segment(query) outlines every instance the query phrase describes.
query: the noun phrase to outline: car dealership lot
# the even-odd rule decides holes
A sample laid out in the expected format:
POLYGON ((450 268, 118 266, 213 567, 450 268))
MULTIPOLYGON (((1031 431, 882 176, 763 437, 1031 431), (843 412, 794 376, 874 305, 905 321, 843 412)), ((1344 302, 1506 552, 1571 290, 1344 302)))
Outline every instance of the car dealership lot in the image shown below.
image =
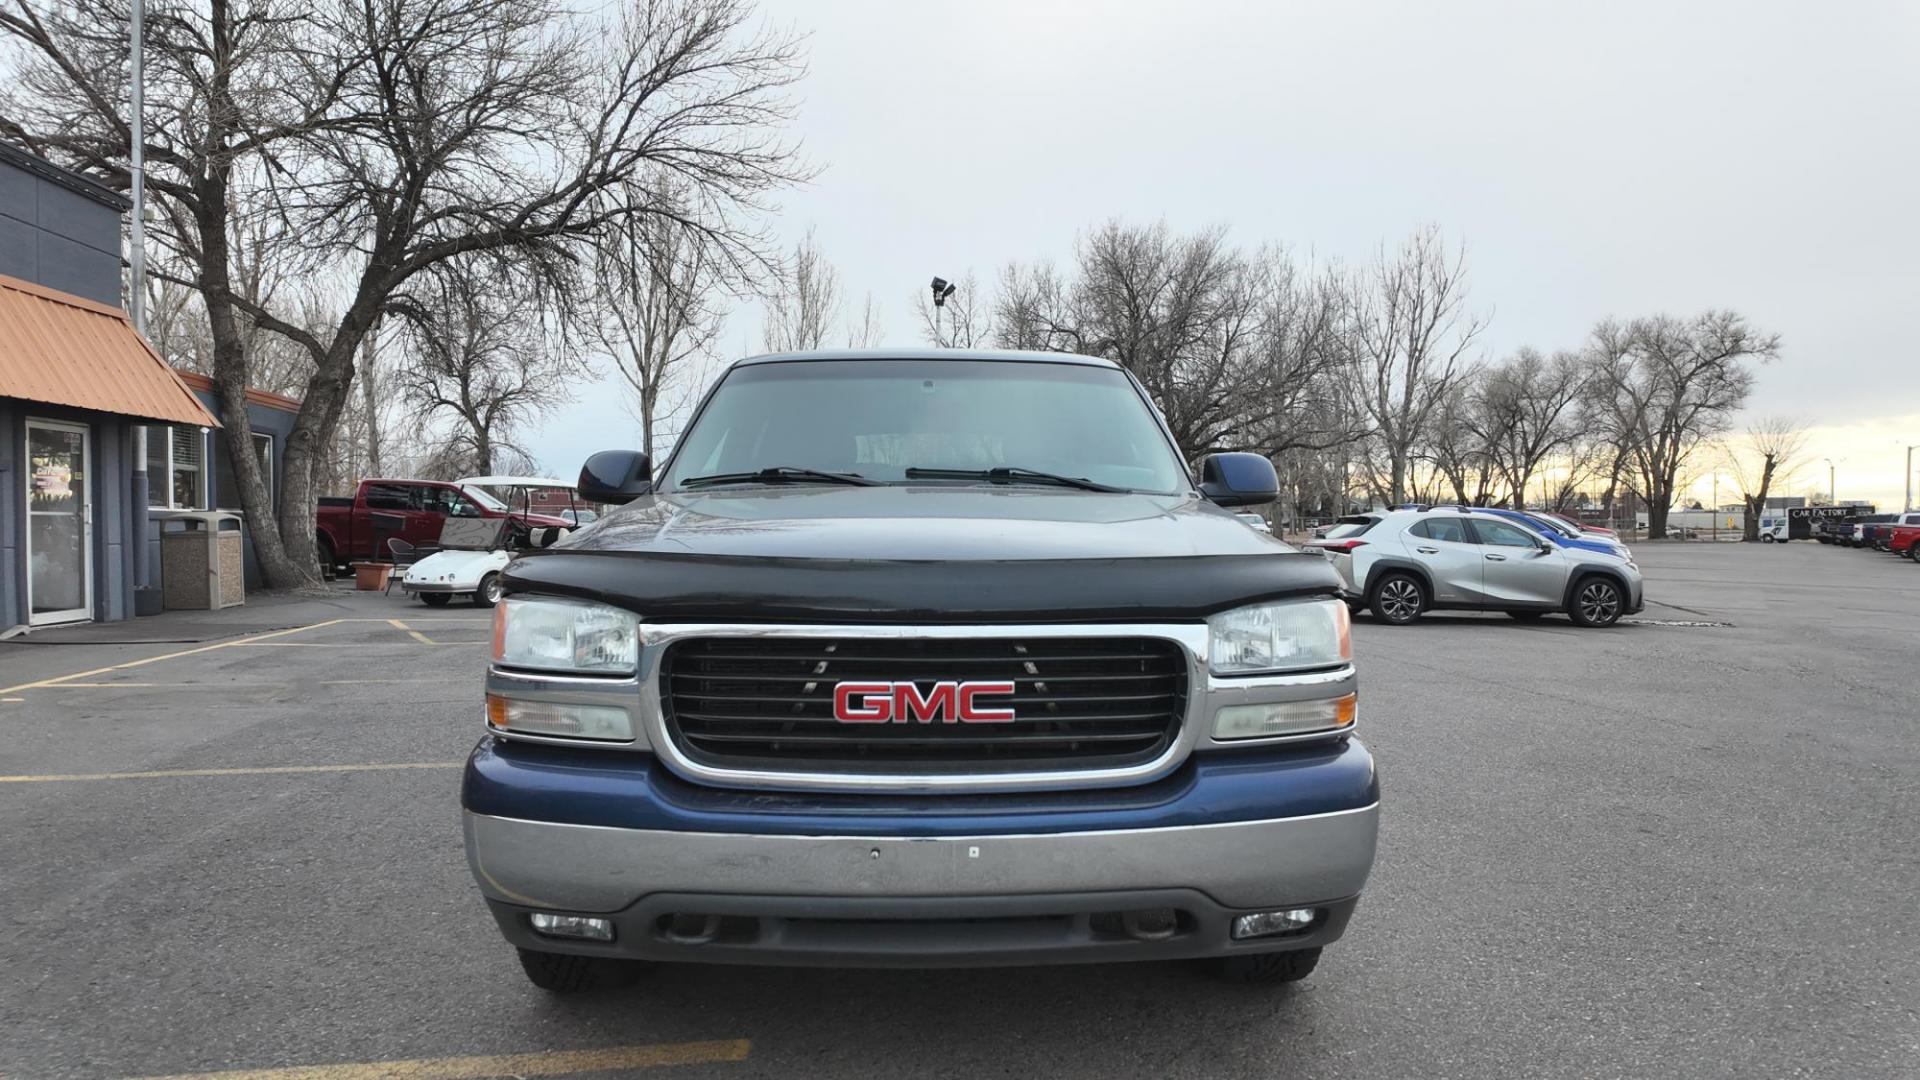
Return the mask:
POLYGON ((1640 545, 1651 603, 1635 625, 1581 631, 1559 617, 1525 626, 1501 616, 1435 614, 1405 629, 1358 623, 1363 735, 1379 754, 1386 793, 1379 865, 1348 936, 1298 988, 1247 991, 1178 965, 920 973, 666 967, 621 994, 553 999, 527 986, 469 882, 459 837, 456 766, 477 737, 487 612, 360 595, 133 624, 146 642, 0 645, 0 897, 9 930, 0 940, 0 1076, 154 1075, 309 1066, 317 1078, 381 1075, 410 1060, 423 1075, 774 1075, 1911 1076, 1920 1064, 1920 867, 1912 835, 1920 803, 1920 695, 1912 690, 1920 568, 1885 556, 1801 545, 1640 545))

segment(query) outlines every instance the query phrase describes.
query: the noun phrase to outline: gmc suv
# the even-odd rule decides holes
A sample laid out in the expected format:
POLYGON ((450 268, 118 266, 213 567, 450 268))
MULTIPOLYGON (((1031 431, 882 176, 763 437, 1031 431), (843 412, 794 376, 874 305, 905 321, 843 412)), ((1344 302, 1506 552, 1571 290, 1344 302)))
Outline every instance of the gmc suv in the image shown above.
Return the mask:
POLYGON ((469 865, 497 923, 535 985, 556 992, 627 983, 640 961, 869 966, 992 965, 1205 958, 1244 982, 1298 980, 1345 930, 1374 859, 1379 793, 1372 757, 1353 735, 1358 695, 1346 607, 1328 565, 1247 528, 1229 508, 1270 502, 1278 485, 1270 462, 1254 454, 1206 457, 1197 485, 1142 386, 1113 362, 1069 355, 947 351, 775 355, 738 362, 720 378, 663 464, 628 450, 594 454, 580 474, 583 497, 625 506, 507 569, 487 680, 487 731, 466 765, 462 798, 469 865))

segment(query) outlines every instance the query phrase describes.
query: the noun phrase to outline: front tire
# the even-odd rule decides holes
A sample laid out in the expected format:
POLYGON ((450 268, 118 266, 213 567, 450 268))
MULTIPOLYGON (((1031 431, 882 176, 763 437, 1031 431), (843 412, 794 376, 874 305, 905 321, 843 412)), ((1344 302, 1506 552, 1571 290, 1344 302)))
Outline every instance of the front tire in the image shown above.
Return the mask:
POLYGON ((483 577, 473 596, 475 607, 490 608, 496 605, 502 597, 503 591, 499 573, 491 572, 483 577))
POLYGON ((1577 583, 1568 613, 1573 622, 1583 627, 1602 628, 1614 625, 1621 616, 1624 606, 1624 597, 1619 586, 1610 579, 1602 577, 1588 577, 1577 583))
POLYGON ((1418 579, 1409 574, 1394 572, 1385 575, 1372 587, 1369 606, 1375 620, 1392 625, 1406 625, 1418 619, 1427 606, 1424 589, 1418 579))
POLYGON ((422 602, 431 607, 444 607, 451 601, 451 594, 445 593, 419 593, 422 602))
POLYGON ((617 959, 542 952, 519 947, 518 952, 521 965, 528 980, 540 989, 559 994, 618 989, 632 985, 640 975, 640 964, 617 959))
POLYGON ((1762 543, 1770 544, 1776 542, 1776 538, 1770 533, 1762 535, 1760 539, 1762 543))
POLYGON ((1215 961, 1215 973, 1226 981, 1249 985, 1289 983, 1303 979, 1314 970, 1323 950, 1317 947, 1307 949, 1226 957, 1215 961))

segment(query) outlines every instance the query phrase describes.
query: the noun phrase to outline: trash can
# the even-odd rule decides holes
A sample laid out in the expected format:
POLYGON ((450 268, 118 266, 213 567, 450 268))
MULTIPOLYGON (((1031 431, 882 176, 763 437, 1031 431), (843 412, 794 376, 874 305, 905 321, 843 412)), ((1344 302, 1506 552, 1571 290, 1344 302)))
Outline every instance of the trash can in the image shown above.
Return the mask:
POLYGON ((163 603, 166 609, 217 609, 244 604, 244 576, 242 518, 238 513, 215 511, 178 511, 160 517, 162 556, 163 603))

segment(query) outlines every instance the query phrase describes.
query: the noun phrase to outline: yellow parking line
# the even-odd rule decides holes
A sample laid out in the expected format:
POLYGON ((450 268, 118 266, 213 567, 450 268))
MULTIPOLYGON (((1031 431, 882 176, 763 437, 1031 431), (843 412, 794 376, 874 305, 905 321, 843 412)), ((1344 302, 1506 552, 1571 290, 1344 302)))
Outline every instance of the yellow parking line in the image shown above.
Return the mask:
POLYGON ((334 619, 212 644, 47 679, 0 688, 0 694, 10 694, 25 690, 48 687, 110 672, 129 669, 163 661, 235 646, 258 643, 266 639, 279 637, 337 624, 346 620, 334 619))
POLYGON ((454 769, 462 767, 463 762, 428 762, 424 763, 376 763, 297 766, 191 769, 85 774, 0 775, 0 783, 55 782, 214 776, 357 772, 367 771, 454 769))
POLYGON ((750 1040, 738 1039, 500 1055, 411 1059, 376 1062, 183 1074, 146 1080, 371 1080, 390 1077, 400 1080, 476 1080, 487 1077, 550 1076, 584 1072, 738 1062, 748 1059, 750 1040))
POLYGON ((413 638, 423 644, 432 645, 439 644, 420 632, 409 627, 406 623, 399 619, 391 619, 387 621, 394 627, 407 632, 413 638))

